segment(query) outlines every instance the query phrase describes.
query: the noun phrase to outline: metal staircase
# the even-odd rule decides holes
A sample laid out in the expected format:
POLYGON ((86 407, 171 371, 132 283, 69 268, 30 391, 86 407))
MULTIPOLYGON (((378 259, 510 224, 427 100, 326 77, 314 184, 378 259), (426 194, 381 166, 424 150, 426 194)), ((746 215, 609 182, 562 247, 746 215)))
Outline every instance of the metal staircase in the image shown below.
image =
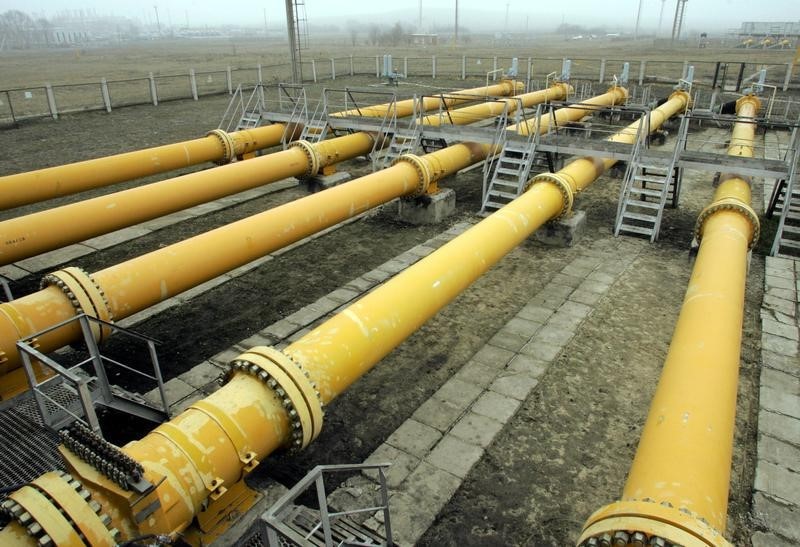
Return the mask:
POLYGON ((389 498, 385 475, 388 464, 384 464, 322 465, 316 467, 266 511, 251 534, 251 538, 242 538, 244 543, 250 545, 263 545, 266 538, 266 546, 332 546, 355 545, 366 547, 393 546, 389 508, 389 498), (334 473, 354 473, 368 471, 377 474, 376 494, 368 507, 335 512, 328 506, 325 476, 334 473), (360 514, 380 515, 384 534, 368 528, 355 519, 360 514), (297 503, 297 499, 314 486, 319 509, 312 509, 297 503))
POLYGON ((305 140, 312 143, 320 142, 326 138, 329 127, 328 121, 327 102, 323 95, 323 99, 319 101, 312 115, 307 119, 300 136, 300 140, 305 140))
POLYGON ((770 254, 774 256, 780 256, 796 259, 800 258, 800 187, 797 183, 797 164, 800 153, 798 149, 800 142, 800 134, 795 127, 786 156, 788 167, 788 175, 786 179, 777 182, 773 191, 767 214, 770 218, 775 212, 780 212, 780 218, 770 254))
POLYGON ((42 424, 52 430, 59 430, 77 421, 85 422, 89 428, 97 433, 101 433, 96 406, 114 409, 158 424, 169 418, 168 406, 153 339, 85 314, 81 314, 20 340, 17 345, 30 388, 31 403, 38 409, 42 424), (116 331, 146 344, 151 359, 152 375, 117 361, 101 353, 93 334, 99 330, 111 332, 116 331), (56 362, 53 358, 38 351, 36 338, 71 323, 77 323, 83 334, 86 352, 78 352, 72 359, 64 354, 60 357, 74 362, 56 362), (140 396, 110 383, 108 369, 114 367, 115 373, 130 374, 139 386, 142 378, 155 383, 159 391, 161 408, 153 406, 140 396), (37 375, 37 368, 45 373, 37 375))
POLYGON ((392 165, 402 154, 414 154, 419 150, 421 142, 421 126, 413 122, 411 126, 407 128, 399 129, 392 134, 390 142, 384 154, 377 162, 379 161, 379 165, 376 170, 383 169, 392 165))
POLYGON ((244 90, 241 83, 236 89, 224 113, 221 121, 218 127, 226 132, 250 129, 261 125, 262 118, 262 114, 265 110, 264 85, 256 83, 246 101, 244 98, 244 90))
MULTIPOLYGON (((503 129, 494 139, 501 151, 494 162, 494 169, 485 170, 484 175, 482 207, 479 214, 488 215, 504 206, 520 196, 525 189, 536 154, 536 148, 540 139, 540 131, 531 129, 526 140, 507 139, 507 132, 503 129)), ((538 105, 535 120, 539 120, 542 113, 542 105, 538 105)), ((506 110, 501 117, 507 118, 506 110)), ((505 118, 500 127, 505 127, 505 118)))
POLYGON ((649 128, 644 123, 639 125, 639 131, 624 178, 615 222, 614 235, 622 234, 647 236, 653 243, 658 237, 664 209, 668 203, 673 207, 677 206, 680 188, 681 170, 677 165, 680 152, 685 148, 688 129, 688 117, 683 117, 679 134, 671 159, 667 165, 654 165, 642 160, 641 154, 649 134, 649 128))

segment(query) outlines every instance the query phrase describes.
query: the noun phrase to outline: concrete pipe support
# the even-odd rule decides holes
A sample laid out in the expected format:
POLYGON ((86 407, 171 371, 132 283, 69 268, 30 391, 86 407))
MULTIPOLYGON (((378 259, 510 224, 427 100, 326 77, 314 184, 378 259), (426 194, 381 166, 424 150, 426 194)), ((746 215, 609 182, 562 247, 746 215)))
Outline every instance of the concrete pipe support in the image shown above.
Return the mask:
MULTIPOLYGON (((757 216, 750 206, 750 184, 744 177, 724 175, 711 203, 699 215, 696 232, 700 246, 663 369, 621 499, 599 510, 589 518, 579 541, 579 545, 645 545, 724 546, 730 545, 723 536, 726 526, 746 277, 748 265, 748 251, 758 239, 759 225, 757 216)), ((746 96, 737 101, 737 115, 742 122, 735 124, 728 154, 753 157, 754 120, 761 104, 755 96, 746 96)))
MULTIPOLYGON (((172 144, 17 174, 0 177, 0 209, 7 209, 147 176, 165 172, 210 161, 228 163, 237 157, 279 144, 287 126, 283 124, 272 124, 267 126, 230 133, 217 129, 210 132, 206 137, 172 144)), ((425 110, 458 104, 472 99, 469 95, 510 95, 522 89, 522 83, 505 80, 494 85, 464 90, 427 101, 422 105, 425 110)), ((343 112, 333 115, 358 115, 366 117, 382 117, 392 109, 396 109, 398 117, 410 116, 414 110, 414 99, 367 107, 360 110, 343 112)), ((300 137, 302 125, 296 124, 290 128, 290 140, 300 137)))
MULTIPOLYGON (((535 177, 530 188, 520 197, 281 351, 267 347, 254 347, 232 361, 227 385, 140 440, 127 444, 121 451, 141 466, 143 476, 155 487, 144 495, 122 489, 69 450, 63 450, 72 472, 89 491, 109 525, 111 542, 117 530, 124 539, 150 533, 176 535, 213 508, 214 501, 226 502, 225 497, 262 458, 279 447, 304 448, 321 432, 323 415, 321 409, 545 222, 560 215, 565 209, 564 187, 548 178, 535 177)), ((66 503, 58 495, 37 506, 33 520, 26 501, 17 501, 17 491, 11 495, 15 505, 8 509, 13 522, 0 532, 0 545, 33 544, 34 538, 25 536, 25 525, 31 521, 47 533, 63 535, 75 529, 57 519, 66 503), (18 516, 28 514, 26 523, 18 516)), ((399 163, 398 177, 383 177, 382 185, 390 179, 411 194, 416 191, 426 172, 437 172, 437 166, 424 164, 425 159, 413 157, 399 163)), ((683 94, 658 109, 665 117, 684 108, 688 97, 683 94)), ((443 150, 427 156, 440 160, 438 169, 455 170, 457 161, 443 150)), ((465 145, 455 145, 464 159, 482 153, 465 145)))

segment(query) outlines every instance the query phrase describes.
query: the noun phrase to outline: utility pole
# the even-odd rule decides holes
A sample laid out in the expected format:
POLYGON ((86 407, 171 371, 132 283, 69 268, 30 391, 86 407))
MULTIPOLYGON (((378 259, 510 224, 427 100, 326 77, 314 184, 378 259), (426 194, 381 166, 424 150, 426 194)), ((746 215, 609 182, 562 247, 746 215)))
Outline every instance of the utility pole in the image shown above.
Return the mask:
POLYGON ((158 8, 156 4, 152 7, 154 8, 158 34, 160 37, 161 33, 160 22, 158 12, 158 8))
POLYGON ((268 38, 268 34, 267 17, 267 11, 265 7, 263 10, 264 23, 265 35, 265 39, 268 38))
POLYGON ((422 26, 422 0, 420 0, 419 3, 418 27, 418 33, 422 34, 423 33, 422 26))
POLYGON ((661 36, 662 30, 662 24, 664 11, 666 0, 661 0, 662 4, 660 10, 659 20, 658 27, 658 36, 661 36))
POLYGON ((455 0, 455 27, 454 32, 455 30, 454 39, 454 44, 457 45, 459 36, 458 35, 458 20, 459 22, 458 14, 459 16, 458 7, 458 0, 455 0))
POLYGON ((634 39, 637 40, 639 36, 639 31, 640 19, 642 10, 643 0, 639 0, 638 8, 636 17, 635 26, 634 39))
POLYGON ((285 4, 290 52, 292 71, 292 83, 297 84, 302 84, 302 72, 299 60, 299 46, 296 28, 297 23, 295 15, 293 0, 285 0, 285 4))
POLYGON ((676 40, 680 40, 680 36, 685 13, 685 5, 688 0, 677 0, 676 9, 671 38, 672 42, 675 42, 676 40))

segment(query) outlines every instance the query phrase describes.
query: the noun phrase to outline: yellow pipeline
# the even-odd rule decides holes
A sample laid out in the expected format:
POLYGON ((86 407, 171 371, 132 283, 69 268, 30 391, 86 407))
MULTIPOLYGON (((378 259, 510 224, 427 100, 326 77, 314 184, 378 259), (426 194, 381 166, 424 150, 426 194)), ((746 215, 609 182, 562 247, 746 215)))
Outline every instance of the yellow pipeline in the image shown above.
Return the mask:
MULTIPOLYGON (((73 267, 45 277, 45 281, 49 286, 37 292, 0 305, 0 375, 8 373, 21 365, 15 347, 16 341, 75 315, 77 306, 88 313, 106 320, 123 318, 332 225, 398 197, 425 193, 437 180, 485 158, 490 150, 488 146, 457 144, 420 158, 409 155, 394 166, 199 235, 89 275, 73 267), (70 295, 78 299, 72 303, 70 295)), ((51 332, 38 338, 39 349, 49 351, 69 343, 81 334, 77 326, 51 332)), ((5 378, 0 386, 0 397, 24 387, 25 381, 20 370, 15 370, 16 375, 5 378)), ((244 162, 243 167, 256 164, 265 157, 244 162)), ((362 134, 354 134, 343 138, 369 138, 362 134)))
MULTIPOLYGON (((158 508, 137 526, 130 507, 137 494, 122 491, 74 455, 66 453, 69 465, 125 538, 148 533, 176 533, 185 529, 201 510, 209 497, 225 495, 220 488, 232 488, 255 464, 280 446, 300 448, 310 444, 322 428, 322 406, 331 401, 427 320, 545 222, 560 215, 566 206, 562 187, 547 178, 535 177, 528 192, 307 334, 281 352, 269 347, 255 347, 233 360, 231 380, 216 393, 194 405, 141 440, 128 444, 123 450, 141 464, 149 481, 157 486, 142 507, 158 499, 158 508)), ((402 184, 408 193, 425 181, 426 173, 457 169, 455 157, 442 151, 419 158, 411 156, 394 167, 404 167, 390 183, 402 184), (433 156, 441 161, 438 166, 427 163, 433 156)), ((15 521, 0 532, 0 544, 18 545, 24 541, 22 527, 15 521)), ((55 495, 49 507, 42 508, 37 522, 58 514, 64 502, 55 495)), ((486 148, 455 145, 463 159, 486 152, 486 148)), ((689 98, 681 93, 681 105, 661 106, 659 114, 676 106, 678 111, 689 98)), ((63 533, 64 524, 54 524, 54 530, 63 533)))
POLYGON ((422 118, 422 124, 431 126, 450 125, 466 125, 485 118, 502 114, 504 110, 509 114, 517 110, 521 106, 526 108, 553 100, 564 100, 572 91, 572 87, 565 83, 557 83, 547 89, 520 95, 511 98, 488 102, 428 116, 422 118))
POLYGON ((286 150, 209 170, 201 171, 19 217, 0 222, 0 264, 7 264, 95 236, 152 219, 199 204, 207 202, 293 176, 314 175, 325 166, 369 153, 374 143, 373 137, 364 131, 315 143, 297 142, 286 150))
MULTIPOLYGON (((725 533, 734 428, 748 250, 758 238, 759 220, 750 206, 750 185, 741 176, 725 175, 715 193, 713 201, 698 217, 697 231, 700 247, 660 379, 630 472, 620 501, 602 508, 589 518, 579 541, 580 545, 590 545, 591 538, 619 537, 623 546, 644 538, 644 545, 655 538, 686 546, 726 546, 725 533)), ((760 107, 759 99, 747 95, 737 102, 737 113, 742 122, 735 125, 728 154, 752 157, 755 126, 753 121, 760 107)))
POLYGON ((498 83, 490 86, 461 90, 454 93, 423 97, 421 101, 410 99, 385 104, 353 109, 331 114, 335 117, 353 116, 374 117, 382 117, 393 113, 398 117, 406 117, 414 114, 415 105, 422 111, 428 111, 441 108, 445 108, 466 102, 473 101, 480 97, 499 96, 506 96, 514 94, 524 89, 524 83, 505 79, 498 83))
POLYGON ((604 94, 589 99, 572 106, 556 110, 551 114, 546 116, 542 116, 540 120, 528 120, 512 129, 523 135, 528 135, 535 130, 545 134, 554 123, 557 126, 570 122, 578 121, 585 116, 596 111, 598 107, 624 103, 627 98, 628 94, 626 89, 621 87, 612 87, 604 94))
MULTIPOLYGON (((0 265, 10 264, 19 260, 200 204, 293 176, 314 175, 327 166, 368 153, 373 147, 373 138, 365 131, 312 144, 299 142, 287 150, 210 170, 192 173, 157 183, 134 188, 0 222, 0 265), (74 219, 86 219, 80 223, 74 219)), ((505 81, 495 86, 465 90, 464 93, 507 93, 519 86, 515 82, 505 81)), ((548 95, 540 93, 534 98, 544 101, 548 95)), ((483 111, 484 118, 493 115, 490 111, 483 111)), ((404 110, 406 100, 399 103, 404 110)), ((472 122, 472 118, 456 124, 472 122)))
MULTIPOLYGON (((58 197, 210 161, 229 162, 236 157, 279 144, 286 128, 285 124, 273 124, 264 127, 228 133, 218 129, 210 132, 206 137, 162 146, 17 174, 0 177, 0 209, 6 209, 58 197)), ((504 80, 495 85, 458 91, 458 95, 445 95, 442 99, 432 98, 423 104, 423 110, 438 108, 442 105, 448 106, 473 99, 470 95, 509 95, 521 89, 522 84, 508 80, 504 80)), ((360 110, 358 115, 366 117, 383 117, 391 109, 396 108, 398 118, 413 114, 414 99, 367 107, 360 110)), ((290 139, 298 138, 303 126, 295 124, 291 130, 290 139)), ((333 115, 355 115, 355 111, 346 111, 333 115)))
MULTIPOLYGON (((238 156, 278 144, 286 128, 282 123, 230 133, 219 130, 210 131, 207 137, 64 165, 0 177, 0 209, 6 209, 113 184, 211 161, 228 162, 238 156)), ((299 137, 302 126, 294 126, 291 139, 299 137)))

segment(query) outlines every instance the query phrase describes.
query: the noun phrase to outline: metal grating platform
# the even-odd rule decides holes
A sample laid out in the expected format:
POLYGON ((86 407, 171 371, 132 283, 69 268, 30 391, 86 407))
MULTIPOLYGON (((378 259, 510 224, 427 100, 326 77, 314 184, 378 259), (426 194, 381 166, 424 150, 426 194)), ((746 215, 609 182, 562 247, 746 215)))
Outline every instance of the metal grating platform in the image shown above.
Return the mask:
MULTIPOLYGON (((0 445, 0 488, 28 482, 49 471, 56 470, 64 470, 64 464, 57 449, 60 442, 57 434, 44 427, 33 397, 28 394, 24 394, 15 398, 8 407, 0 409, 0 437, 3 441, 0 445)), ((56 399, 62 397, 68 398, 73 396, 67 392, 50 394, 56 399)))

